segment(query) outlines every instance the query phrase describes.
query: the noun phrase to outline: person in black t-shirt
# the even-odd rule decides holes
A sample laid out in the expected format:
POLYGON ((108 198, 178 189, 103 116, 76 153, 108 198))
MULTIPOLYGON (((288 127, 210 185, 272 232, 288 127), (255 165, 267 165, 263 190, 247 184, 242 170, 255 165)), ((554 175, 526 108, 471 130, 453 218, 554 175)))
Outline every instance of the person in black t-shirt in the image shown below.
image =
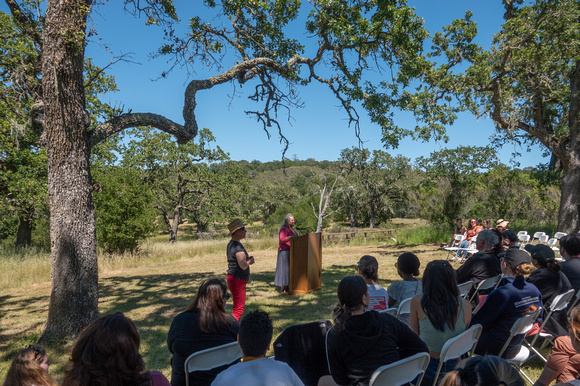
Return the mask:
POLYGON ((228 263, 227 278, 228 287, 233 296, 233 316, 239 321, 244 311, 246 295, 246 285, 249 280, 250 272, 249 266, 254 263, 254 257, 248 255, 240 240, 246 237, 245 223, 244 225, 240 219, 234 219, 228 226, 229 231, 232 238, 228 244, 227 249, 227 259, 228 263))

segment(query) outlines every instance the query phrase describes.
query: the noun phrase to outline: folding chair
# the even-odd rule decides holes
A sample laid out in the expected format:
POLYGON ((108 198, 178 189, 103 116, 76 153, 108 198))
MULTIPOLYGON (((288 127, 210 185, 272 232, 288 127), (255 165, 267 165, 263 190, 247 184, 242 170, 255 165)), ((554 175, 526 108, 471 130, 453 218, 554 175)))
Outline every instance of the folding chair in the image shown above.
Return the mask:
POLYGON ((398 308, 388 308, 384 310, 380 310, 377 312, 383 313, 387 313, 395 317, 397 316, 397 314, 398 308))
POLYGON ((567 313, 569 317, 570 314, 572 309, 576 306, 580 299, 580 291, 579 289, 577 293, 576 293, 574 302, 569 307, 567 313))
POLYGON ((447 254, 446 260, 449 260, 449 256, 453 253, 455 252, 456 253, 458 249, 458 246, 463 240, 465 236, 463 235, 457 234, 459 235, 456 235, 453 241, 449 247, 445 247, 444 249, 448 251, 448 256, 447 254))
POLYGON ((540 240, 540 238, 546 235, 545 232, 535 232, 531 240, 531 243, 533 243, 535 239, 540 240))
POLYGON ((488 289, 496 289, 499 284, 503 276, 504 275, 500 274, 493 277, 485 279, 480 282, 476 285, 476 289, 473 293, 473 294, 468 300, 469 302, 473 301, 480 291, 488 289))
MULTIPOLYGON (((537 310, 530 314, 524 315, 515 321, 510 330, 510 335, 498 355, 500 358, 502 356, 515 336, 526 334, 531 330, 542 309, 540 306, 537 310)), ((528 348, 523 346, 523 340, 519 350, 519 352, 512 358, 504 358, 513 366, 532 384, 535 383, 522 371, 521 366, 529 357, 530 352, 528 348)))
POLYGON ((464 283, 458 284, 459 293, 461 297, 465 298, 473 286, 473 281, 469 281, 464 283))
POLYGON ((520 244, 520 249, 524 249, 525 245, 530 241, 530 236, 526 234, 527 235, 519 235, 518 237, 520 244))
POLYGON ((545 244, 550 240, 549 235, 543 235, 539 237, 538 242, 540 244, 545 244))
POLYGON ((398 386, 403 385, 412 381, 418 376, 421 375, 416 385, 416 386, 420 385, 424 374, 429 364, 430 356, 428 353, 419 353, 412 356, 384 366, 379 367, 373 374, 370 380, 369 386, 398 386))
POLYGON ((472 326, 467 330, 453 338, 449 339, 444 345, 441 351, 440 356, 439 365, 435 374, 433 386, 437 385, 439 374, 443 363, 449 360, 460 358, 460 357, 469 352, 468 358, 472 354, 476 346, 482 331, 482 327, 479 323, 472 326))
POLYGON ((560 311, 566 309, 570 301, 573 297, 575 291, 572 289, 564 293, 556 296, 548 307, 549 312, 544 318, 538 332, 534 337, 530 343, 526 342, 529 348, 545 362, 547 362, 546 358, 538 351, 545 347, 544 343, 539 350, 534 347, 535 343, 539 337, 546 339, 545 343, 549 342, 553 344, 552 335, 548 333, 541 333, 544 327, 554 312, 560 311))
POLYGON ((518 238, 520 236, 528 235, 528 232, 526 231, 519 231, 517 234, 518 238))
POLYGON ((191 354, 186 360, 184 365, 186 376, 186 386, 189 386, 189 373, 196 371, 204 371, 232 363, 237 360, 243 357, 243 354, 238 342, 232 342, 230 343, 214 347, 191 354))
POLYGON ((403 314, 410 314, 410 307, 411 299, 413 298, 409 298, 402 300, 398 307, 396 317, 398 318, 403 314))
POLYGON ((567 235, 567 233, 561 232, 557 232, 554 234, 554 238, 556 238, 558 240, 562 238, 562 237, 567 235))

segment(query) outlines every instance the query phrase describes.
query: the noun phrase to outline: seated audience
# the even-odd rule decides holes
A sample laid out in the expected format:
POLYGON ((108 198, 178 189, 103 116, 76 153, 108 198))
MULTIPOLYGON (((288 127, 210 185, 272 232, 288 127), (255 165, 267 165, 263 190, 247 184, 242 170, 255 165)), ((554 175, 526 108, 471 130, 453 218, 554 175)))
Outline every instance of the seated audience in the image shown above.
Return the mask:
POLYGON ((409 252, 405 252, 398 257, 396 265, 398 275, 404 280, 392 283, 387 290, 389 298, 388 303, 388 307, 398 307, 402 301, 422 293, 422 284, 421 279, 418 279, 419 274, 420 262, 418 258, 415 254, 409 252))
POLYGON ((254 311, 244 316, 241 321, 239 329, 238 340, 244 356, 241 361, 222 372, 216 377, 212 385, 261 386, 280 385, 299 386, 304 384, 288 364, 266 357, 273 335, 273 326, 268 314, 261 311, 254 311))
MULTIPOLYGON (((185 311, 177 315, 172 322, 168 335, 167 342, 169 350, 173 355, 171 360, 172 368, 171 385, 176 386, 181 386, 186 384, 184 365, 187 358, 193 353, 213 347, 236 341, 238 330, 238 323, 233 316, 225 311, 225 307, 227 296, 227 285, 223 279, 212 278, 204 281, 199 288, 195 298, 185 311)), ((189 373, 189 380, 191 385, 209 385, 220 371, 224 370, 228 366, 223 366, 212 370, 189 373)))
POLYGON ((499 230, 495 229, 491 229, 490 231, 494 233, 497 237, 498 242, 494 245, 493 249, 499 262, 500 257, 504 252, 505 254, 505 249, 503 246, 503 238, 502 234, 499 230))
POLYGON ((119 312, 114 314, 103 316, 97 319, 81 331, 74 344, 72 350, 69 368, 65 373, 63 386, 106 385, 169 386, 169 383, 163 374, 157 371, 146 371, 144 361, 139 353, 140 335, 133 321, 119 312))
POLYGON ((520 248, 519 238, 518 237, 516 233, 512 230, 506 230, 502 232, 503 241, 503 245, 506 250, 512 248, 520 248))
POLYGON ((487 218, 483 220, 483 226, 485 230, 489 230, 493 229, 492 224, 492 223, 491 219, 487 218))
POLYGON ((477 252, 460 267, 456 270, 457 280, 458 283, 464 283, 468 281, 473 281, 475 285, 485 279, 499 275, 501 272, 500 265, 494 247, 499 241, 495 233, 489 230, 483 230, 478 235, 476 243, 477 252))
POLYGON ((505 219, 498 219, 496 222, 496 229, 501 232, 507 230, 507 225, 508 227, 509 222, 504 220, 505 219))
MULTIPOLYGON (((482 307, 472 318, 472 325, 482 324, 483 330, 475 350, 476 355, 498 355, 509 335, 513 323, 524 314, 532 312, 543 306, 539 290, 532 284, 525 281, 524 275, 528 275, 532 271, 531 258, 526 251, 518 249, 509 249, 500 262, 502 272, 505 276, 502 280, 502 285, 490 293, 482 307)), ((513 358, 517 353, 524 337, 523 335, 513 339, 503 355, 506 358, 513 358)))
POLYGON ((472 238, 478 234, 478 233, 484 229, 481 225, 477 225, 477 220, 474 218, 472 218, 469 224, 466 232, 466 236, 463 241, 459 244, 459 248, 461 248, 457 253, 456 258, 463 258, 467 257, 468 253, 466 249, 470 247, 472 243, 472 238))
POLYGON ((562 271, 568 278, 573 288, 577 291, 580 289, 580 232, 562 237, 559 242, 561 255, 565 260, 562 264, 562 271))
MULTIPOLYGON (((410 324, 412 329, 428 347, 431 358, 423 380, 424 384, 432 384, 438 367, 441 350, 447 341, 465 331, 470 322, 472 309, 470 303, 459 296, 459 292, 453 268, 447 261, 437 260, 428 263, 423 274, 423 294, 413 297, 411 301, 411 307, 410 324)), ((448 371, 454 369, 457 364, 457 360, 449 360, 442 365, 440 375, 441 377, 448 371)))
POLYGON ((556 378, 558 382, 570 382, 576 380, 580 375, 580 306, 576 306, 570 313, 570 324, 569 335, 557 337, 554 342, 551 353, 539 378, 534 384, 534 386, 543 386, 551 384, 556 378))
POLYGON ((48 357, 44 348, 31 345, 29 347, 19 351, 13 361, 8 371, 3 386, 56 386, 57 384, 48 373, 49 364, 48 357))
MULTIPOLYGON (((333 380, 340 385, 349 385, 368 384, 373 372, 379 367, 419 353, 428 351, 427 347, 413 331, 403 323, 391 315, 374 311, 365 312, 369 302, 369 296, 366 284, 360 276, 347 276, 340 281, 337 291, 339 301, 333 313, 334 325, 327 334, 327 354, 330 372, 333 380)), ((329 376, 321 378, 320 384, 330 384, 329 376)))
POLYGON ((524 386, 525 382, 521 377, 518 372, 510 363, 503 359, 496 356, 472 356, 472 357, 462 360, 454 371, 449 372, 443 379, 439 386, 497 386, 503 385, 508 386, 524 386))
POLYGON ((467 230, 467 229, 462 223, 462 219, 460 218, 458 218, 456 222, 456 224, 454 228, 454 233, 452 238, 448 246, 452 244, 457 236, 460 235, 464 235, 467 230))
MULTIPOLYGON (((568 291, 572 288, 570 283, 567 278, 561 271, 561 267, 555 259, 555 255, 553 250, 549 246, 541 244, 534 245, 528 244, 525 248, 531 255, 531 259, 532 263, 536 269, 530 275, 527 280, 530 283, 534 284, 539 290, 542 295, 542 303, 545 305, 551 304, 555 297, 568 291)), ((556 336, 567 335, 567 310, 562 310, 552 314, 544 327, 550 333, 556 336)))
POLYGON ((367 284, 370 298, 369 310, 385 310, 388 306, 388 293, 384 288, 376 284, 378 277, 378 262, 375 257, 368 255, 363 255, 357 264, 357 271, 360 276, 362 276, 367 284))

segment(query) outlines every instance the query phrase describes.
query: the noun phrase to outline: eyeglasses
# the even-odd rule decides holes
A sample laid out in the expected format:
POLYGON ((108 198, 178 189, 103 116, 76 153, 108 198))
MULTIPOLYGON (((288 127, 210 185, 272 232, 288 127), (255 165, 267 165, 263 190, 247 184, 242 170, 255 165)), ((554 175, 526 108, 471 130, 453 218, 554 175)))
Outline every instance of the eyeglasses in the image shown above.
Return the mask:
POLYGON ((247 230, 245 229, 247 228, 243 227, 241 228, 240 229, 240 230, 245 231, 247 230))

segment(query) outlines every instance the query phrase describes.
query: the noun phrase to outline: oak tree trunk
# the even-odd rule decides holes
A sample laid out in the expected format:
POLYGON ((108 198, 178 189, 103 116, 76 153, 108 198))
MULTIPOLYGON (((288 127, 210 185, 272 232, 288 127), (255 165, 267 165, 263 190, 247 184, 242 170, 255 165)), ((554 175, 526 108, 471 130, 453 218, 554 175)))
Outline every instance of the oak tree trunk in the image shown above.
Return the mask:
POLYGON ((83 79, 84 41, 87 14, 91 4, 91 0, 48 0, 43 35, 43 49, 42 78, 48 175, 50 215, 51 261, 52 270, 51 277, 52 289, 47 323, 40 339, 62 340, 76 335, 98 315, 98 278, 96 244, 95 218, 89 164, 90 148, 88 138, 89 117, 85 109, 83 79))
POLYGON ((27 216, 21 216, 19 219, 19 224, 17 232, 16 243, 16 248, 24 248, 29 247, 31 243, 32 223, 27 216))
POLYGON ((561 195, 558 218, 558 231, 568 233, 580 232, 580 150, 577 154, 571 154, 570 161, 564 171, 564 175, 562 180, 561 195))

